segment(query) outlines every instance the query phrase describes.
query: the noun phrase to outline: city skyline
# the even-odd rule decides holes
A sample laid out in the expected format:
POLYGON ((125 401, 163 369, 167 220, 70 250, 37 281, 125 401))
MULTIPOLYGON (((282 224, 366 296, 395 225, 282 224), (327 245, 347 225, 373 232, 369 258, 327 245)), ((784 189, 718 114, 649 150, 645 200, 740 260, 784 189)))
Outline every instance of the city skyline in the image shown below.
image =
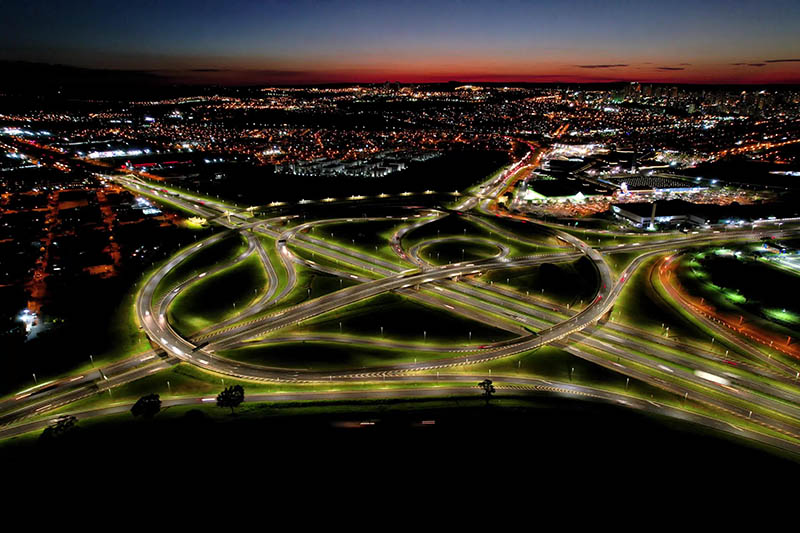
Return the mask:
POLYGON ((407 83, 458 80, 493 82, 592 82, 637 81, 657 83, 800 83, 800 46, 793 32, 800 20, 800 6, 791 2, 673 2, 668 7, 656 2, 618 3, 608 7, 595 2, 573 2, 568 5, 551 2, 451 2, 396 4, 385 2, 230 2, 226 4, 177 2, 131 6, 124 3, 83 2, 46 7, 13 1, 7 6, 0 59, 63 64, 80 67, 144 71, 171 82, 237 84, 299 84, 398 81, 407 83))

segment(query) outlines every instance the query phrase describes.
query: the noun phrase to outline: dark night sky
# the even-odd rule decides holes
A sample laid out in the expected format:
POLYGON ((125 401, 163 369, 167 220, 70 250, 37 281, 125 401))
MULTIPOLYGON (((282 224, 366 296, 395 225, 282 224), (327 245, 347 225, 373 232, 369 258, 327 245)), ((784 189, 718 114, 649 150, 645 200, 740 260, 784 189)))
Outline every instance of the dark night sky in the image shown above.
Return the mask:
POLYGON ((350 1, 144 0, 133 2, 83 0, 46 2, 0 0, 0 59, 33 61, 89 67, 146 70, 180 81, 239 83, 302 83, 348 81, 441 81, 453 79, 480 81, 599 81, 626 80, 713 83, 800 82, 800 1, 683 0, 593 1, 548 0, 530 1, 350 1))

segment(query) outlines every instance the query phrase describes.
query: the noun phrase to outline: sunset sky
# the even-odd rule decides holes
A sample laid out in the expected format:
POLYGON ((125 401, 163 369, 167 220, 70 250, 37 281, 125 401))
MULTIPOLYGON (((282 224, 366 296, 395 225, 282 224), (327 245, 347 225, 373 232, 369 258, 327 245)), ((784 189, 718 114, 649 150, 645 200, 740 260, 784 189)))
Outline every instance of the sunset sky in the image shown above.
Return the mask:
POLYGON ((76 0, 68 2, 0 1, 0 59, 45 62, 85 67, 142 70, 184 82, 263 83, 369 82, 391 80, 414 82, 457 80, 482 81, 605 81, 630 80, 683 83, 800 83, 800 1, 677 0, 661 1, 434 1, 262 1, 144 0, 133 2, 76 0))

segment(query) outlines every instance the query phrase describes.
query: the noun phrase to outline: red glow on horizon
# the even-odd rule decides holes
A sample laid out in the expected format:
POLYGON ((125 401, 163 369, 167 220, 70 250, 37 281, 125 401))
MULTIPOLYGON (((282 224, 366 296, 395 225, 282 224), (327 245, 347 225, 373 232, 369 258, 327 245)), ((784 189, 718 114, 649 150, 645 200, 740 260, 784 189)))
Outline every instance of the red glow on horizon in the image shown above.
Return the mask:
POLYGON ((299 68, 294 69, 245 67, 228 69, 211 69, 201 72, 194 70, 172 70, 167 76, 175 81, 187 83, 254 84, 276 84, 379 83, 387 81, 397 81, 403 83, 439 83, 453 81, 495 83, 568 83, 573 84, 626 82, 635 81, 645 83, 672 84, 800 84, 800 63, 775 64, 761 68, 728 64, 673 66, 659 66, 652 64, 638 64, 622 67, 581 67, 576 65, 521 67, 495 65, 495 69, 477 63, 472 66, 450 65, 444 67, 428 64, 418 66, 404 65, 384 67, 326 66, 319 63, 307 69, 299 68))

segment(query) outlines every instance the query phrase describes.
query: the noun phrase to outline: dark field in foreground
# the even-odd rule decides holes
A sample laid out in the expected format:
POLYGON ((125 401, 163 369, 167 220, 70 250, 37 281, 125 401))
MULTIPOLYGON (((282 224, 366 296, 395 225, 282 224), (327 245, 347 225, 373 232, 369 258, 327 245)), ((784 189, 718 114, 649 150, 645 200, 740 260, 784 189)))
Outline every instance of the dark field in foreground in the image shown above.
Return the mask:
POLYGON ((158 472, 163 466, 173 474, 201 471, 251 476, 250 467, 280 476, 346 469, 372 471, 379 464, 419 465, 420 473, 455 474, 466 471, 483 472, 501 479, 511 472, 516 476, 554 476, 580 479, 599 474, 635 484, 647 478, 670 487, 679 480, 717 484, 722 479, 768 479, 798 471, 799 464, 734 439, 671 420, 655 418, 611 406, 558 399, 495 398, 488 408, 475 396, 434 400, 280 405, 253 404, 230 416, 213 406, 203 410, 173 407, 149 421, 132 420, 128 414, 101 422, 85 420, 71 439, 47 445, 32 440, 8 441, 0 450, 5 464, 56 470, 66 464, 109 464, 142 465, 142 472, 158 472))

